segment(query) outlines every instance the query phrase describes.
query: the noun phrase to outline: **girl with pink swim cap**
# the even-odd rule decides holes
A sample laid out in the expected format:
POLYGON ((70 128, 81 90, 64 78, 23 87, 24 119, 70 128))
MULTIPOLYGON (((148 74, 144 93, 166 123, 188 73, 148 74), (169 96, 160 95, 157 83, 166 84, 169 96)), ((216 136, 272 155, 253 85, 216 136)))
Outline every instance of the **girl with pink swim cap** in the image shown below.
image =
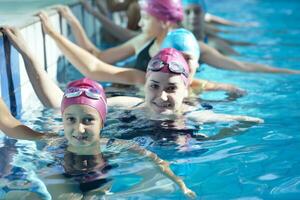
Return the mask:
MULTIPOLYGON (((195 193, 186 187, 183 181, 174 174, 169 167, 167 162, 163 161, 155 154, 147 150, 143 149, 134 143, 121 140, 110 140, 100 137, 100 132, 106 119, 107 109, 107 102, 104 90, 100 84, 88 78, 83 78, 69 83, 62 98, 61 111, 63 116, 64 134, 68 142, 68 157, 65 158, 65 163, 73 160, 79 156, 81 159, 84 154, 88 158, 92 155, 96 156, 101 146, 107 146, 108 151, 111 145, 117 147, 126 146, 126 148, 121 148, 122 151, 127 150, 145 156, 157 165, 163 174, 164 174, 177 184, 186 196, 195 197, 195 193)), ((65 165, 64 167, 69 173, 67 177, 73 177, 79 182, 81 190, 88 198, 90 190, 92 195, 95 195, 95 190, 99 189, 100 194, 108 191, 103 191, 103 182, 106 183, 102 178, 103 174, 99 172, 93 175, 84 171, 81 172, 83 176, 78 177, 78 173, 73 175, 74 168, 70 165, 65 165), (95 180, 95 175, 103 181, 95 180)), ((105 160, 102 160, 101 166, 106 164, 105 160)))
MULTIPOLYGON (((98 185, 94 188, 94 184, 101 184, 91 178, 86 166, 92 167, 87 163, 89 159, 85 160, 82 156, 88 156, 101 157, 101 147, 105 147, 109 150, 129 151, 147 158, 157 166, 161 173, 173 181, 182 191, 188 197, 195 198, 196 194, 186 186, 182 179, 176 176, 170 168, 168 163, 160 158, 155 154, 137 145, 133 142, 113 139, 101 138, 100 133, 106 120, 107 108, 107 103, 110 104, 110 98, 106 99, 105 92, 100 84, 90 79, 85 78, 69 83, 64 93, 60 89, 40 66, 35 57, 28 48, 20 32, 14 29, 5 28, 5 33, 8 37, 11 43, 20 53, 23 57, 27 72, 34 89, 41 101, 45 106, 55 108, 61 108, 64 131, 64 135, 68 142, 66 150, 68 152, 67 157, 72 157, 82 163, 73 163, 75 166, 64 166, 66 173, 72 173, 57 178, 75 178, 75 183, 65 185, 59 183, 58 188, 52 187, 47 188, 53 199, 59 199, 63 196, 67 198, 74 196, 89 197, 98 193, 102 194, 107 191, 107 187, 102 188, 98 185), (82 169, 76 169, 77 164, 83 167, 82 169), (81 191, 78 191, 78 185, 82 186, 81 191), (81 177, 77 177, 79 172, 81 177), (60 103, 57 99, 61 99, 60 103)), ((2 126, 2 116, 1 116, 0 125, 1 130, 5 131, 8 135, 18 138, 25 138, 15 131, 25 131, 31 134, 26 139, 38 139, 45 138, 44 134, 36 132, 27 127, 22 125, 12 117, 5 121, 6 125, 2 126), (13 128, 19 126, 17 130, 13 128)), ((169 66, 169 71, 176 71, 181 73, 179 69, 169 66)), ((2 110, 7 111, 6 107, 0 102, 1 115, 2 115, 2 110)), ((182 82, 181 76, 178 76, 182 82)), ((51 140, 52 135, 48 138, 51 140)), ((93 163, 97 164, 98 160, 93 163)), ((68 164, 70 160, 66 160, 68 164)))
MULTIPOLYGON (((190 69, 182 53, 172 48, 168 48, 162 50, 150 60, 147 70, 147 76, 144 75, 143 79, 146 80, 144 87, 145 91, 145 99, 133 97, 122 96, 116 97, 112 97, 108 99, 108 105, 126 109, 142 110, 149 119, 153 119, 168 118, 172 119, 184 116, 187 119, 200 123, 222 122, 235 121, 261 123, 263 120, 256 118, 245 116, 240 116, 220 114, 216 114, 210 110, 192 111, 198 109, 183 102, 188 95, 188 87, 190 83, 189 74, 190 76, 190 69)), ((40 78, 37 80, 44 80, 37 84, 35 84, 33 80, 33 85, 49 87, 52 82, 46 75, 42 75, 46 72, 35 69, 31 74, 35 74, 40 78), (47 83, 47 85, 43 85, 42 83, 47 83)), ((47 94, 39 95, 42 102, 46 105, 53 107, 60 107, 60 103, 56 101, 57 98, 44 99, 47 94), (50 105, 49 102, 53 102, 50 105)), ((57 93, 54 97, 63 96, 63 95, 59 89, 52 89, 57 87, 54 83, 51 89, 47 88, 41 88, 40 91, 51 91, 57 93)), ((103 77, 103 81, 120 82, 119 77, 107 79, 107 73, 103 72, 99 74, 95 73, 95 75, 100 75, 103 77)), ((124 77, 130 71, 125 70, 121 72, 117 71, 116 73, 124 73, 124 77)), ((11 36, 10 39, 14 40, 16 36, 11 36)), ((39 67, 31 67, 34 69, 39 67)), ((35 80, 34 76, 32 79, 35 80)))
MULTIPOLYGON (((87 77, 100 81, 114 82, 117 83, 135 85, 145 83, 145 73, 146 67, 151 58, 158 52, 165 37, 173 28, 177 27, 179 22, 183 19, 183 14, 181 1, 177 0, 155 1, 157 0, 148 0, 141 3, 144 11, 143 11, 140 23, 142 27, 143 33, 118 47, 114 47, 106 51, 99 53, 94 53, 97 51, 91 46, 92 42, 87 42, 87 36, 82 36, 81 39, 77 39, 81 48, 70 41, 53 28, 49 19, 45 13, 40 14, 41 20, 43 21, 45 32, 49 34, 55 41, 68 59, 79 71, 87 77), (137 53, 138 53, 138 57, 136 66, 140 66, 135 69, 129 68, 121 68, 109 64, 123 59, 137 53), (160 15, 162 11, 165 15, 160 15)), ((204 90, 224 90, 235 96, 240 96, 242 90, 231 85, 227 84, 220 84, 204 80, 193 80, 193 84, 191 86, 192 91, 197 94, 204 90)), ((198 63, 199 55, 194 56, 186 53, 186 56, 189 61, 190 68, 198 68, 198 63)), ((66 19, 75 18, 68 8, 59 8, 60 12, 66 19)), ((79 28, 80 32, 76 33, 77 36, 84 32, 83 27, 79 28)), ((74 21, 69 25, 74 26, 74 21)), ((79 24, 77 19, 75 24, 79 24)), ((192 75, 190 78, 193 79, 192 75)))
MULTIPOLYGON (((55 30, 46 14, 42 12, 39 16, 42 22, 45 33, 52 37, 66 57, 84 76, 100 81, 134 85, 143 85, 145 82, 145 73, 147 64, 153 56, 158 53, 162 43, 166 37, 171 37, 176 30, 172 30, 178 26, 177 22, 181 22, 183 14, 180 0, 168 0, 164 1, 156 0, 146 0, 146 4, 142 4, 142 18, 140 22, 143 31, 144 32, 127 42, 117 47, 112 48, 104 52, 101 52, 102 56, 100 61, 98 54, 89 46, 84 42, 80 44, 83 48, 79 47, 55 30), (109 64, 138 53, 140 52, 141 57, 137 59, 141 68, 144 72, 140 70, 128 68, 121 68, 109 64), (163 11, 164 15, 159 14, 163 11), (140 51, 142 47, 143 51, 140 51)), ((219 52, 200 41, 196 41, 199 45, 201 52, 199 60, 209 65, 228 70, 236 70, 248 72, 288 73, 293 74, 300 74, 300 70, 292 70, 251 63, 236 61, 219 53, 219 52)), ((245 94, 244 91, 230 84, 215 83, 210 81, 194 79, 191 74, 190 78, 192 81, 190 85, 191 91, 197 95, 203 91, 208 91, 225 90, 231 95, 239 97, 245 94)), ((197 57, 186 53, 186 56, 189 61, 189 67, 194 71, 199 66, 197 57)), ((79 41, 83 41, 88 37, 84 37, 79 41)))

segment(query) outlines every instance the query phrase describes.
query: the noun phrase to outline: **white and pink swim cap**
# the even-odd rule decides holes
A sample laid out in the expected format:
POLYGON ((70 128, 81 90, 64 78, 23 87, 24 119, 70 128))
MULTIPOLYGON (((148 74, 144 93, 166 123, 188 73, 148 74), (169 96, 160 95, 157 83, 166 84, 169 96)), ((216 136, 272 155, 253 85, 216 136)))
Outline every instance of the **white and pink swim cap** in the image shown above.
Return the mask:
POLYGON ((187 87, 189 84, 189 80, 190 70, 189 66, 181 52, 173 48, 167 48, 163 49, 150 60, 147 67, 147 72, 146 77, 149 73, 154 72, 160 72, 180 75, 184 82, 187 87))
POLYGON ((175 23, 179 22, 183 20, 184 14, 183 8, 181 0, 143 0, 139 2, 142 9, 151 15, 161 20, 165 21, 169 21, 175 23))
POLYGON ((61 104, 61 111, 62 115, 63 113, 67 107, 77 104, 82 105, 87 105, 92 107, 96 109, 98 112, 103 122, 104 123, 106 119, 107 111, 107 102, 105 92, 103 88, 99 83, 88 78, 84 78, 77 80, 73 81, 68 84, 63 97, 61 104))

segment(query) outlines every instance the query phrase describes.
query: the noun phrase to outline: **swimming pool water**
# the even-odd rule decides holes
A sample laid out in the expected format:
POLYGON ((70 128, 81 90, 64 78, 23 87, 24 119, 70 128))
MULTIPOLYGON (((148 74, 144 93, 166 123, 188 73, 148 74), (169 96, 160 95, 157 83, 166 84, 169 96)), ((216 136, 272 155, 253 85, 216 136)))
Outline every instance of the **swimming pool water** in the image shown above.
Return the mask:
MULTIPOLYGON (((218 70, 205 66, 203 72, 196 75, 200 78, 237 84, 248 91, 248 95, 231 102, 215 101, 209 101, 209 99, 220 98, 205 94, 200 97, 213 105, 215 112, 219 112, 235 114, 245 114, 265 119, 265 124, 255 126, 240 134, 219 140, 196 142, 188 148, 177 148, 173 146, 154 146, 149 148, 173 164, 171 166, 177 175, 181 176, 189 187, 196 192, 201 199, 299 199, 300 193, 300 159, 299 155, 300 141, 300 75, 280 75, 233 72, 218 70)), ((252 42, 257 45, 235 48, 242 54, 234 58, 246 61, 263 63, 281 67, 299 69, 300 53, 300 33, 299 14, 300 3, 296 0, 244 0, 240 1, 232 0, 207 0, 208 11, 238 22, 254 22, 252 27, 223 28, 234 32, 221 36, 232 39, 252 42)), ((114 180, 112 190, 115 194, 107 195, 107 199, 184 199, 183 195, 165 178, 153 176, 156 172, 153 166, 139 157, 130 157, 126 153, 119 158, 113 158, 111 161, 119 164, 118 168, 111 171, 111 176, 114 180), (141 181, 145 181, 142 186, 137 186, 141 181)), ((41 142, 36 143, 19 141, 15 144, 13 140, 7 139, 11 142, 1 141, 1 148, 6 154, 1 154, 2 157, 11 158, 14 170, 7 170, 11 177, 18 177, 13 181, 9 178, 1 176, 1 187, 0 196, 4 190, 4 183, 10 183, 13 190, 15 185, 29 188, 37 182, 26 179, 35 169, 40 177, 44 177, 53 171, 59 173, 47 163, 53 163, 50 155, 54 154, 57 149, 48 147, 46 153, 43 149, 45 145, 41 142)), ((39 130, 60 130, 61 119, 58 112, 46 109, 41 111, 25 111, 22 118, 25 123, 39 130), (49 121, 50 116, 55 118, 49 121)), ((102 134, 112 134, 117 131, 123 131, 115 118, 114 111, 108 115, 109 124, 102 134)), ((209 132, 216 132, 219 126, 207 125, 202 128, 209 132)))

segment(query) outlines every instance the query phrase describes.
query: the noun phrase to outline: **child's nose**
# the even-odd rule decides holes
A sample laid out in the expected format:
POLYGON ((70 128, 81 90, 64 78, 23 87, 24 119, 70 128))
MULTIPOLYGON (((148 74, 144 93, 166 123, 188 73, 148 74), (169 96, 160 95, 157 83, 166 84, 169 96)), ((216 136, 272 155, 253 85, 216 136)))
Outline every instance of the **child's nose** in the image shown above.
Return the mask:
POLYGON ((162 91, 161 94, 160 98, 164 101, 167 101, 168 99, 168 94, 164 91, 162 91))
POLYGON ((81 123, 78 123, 77 130, 78 133, 84 133, 85 131, 85 125, 81 123))

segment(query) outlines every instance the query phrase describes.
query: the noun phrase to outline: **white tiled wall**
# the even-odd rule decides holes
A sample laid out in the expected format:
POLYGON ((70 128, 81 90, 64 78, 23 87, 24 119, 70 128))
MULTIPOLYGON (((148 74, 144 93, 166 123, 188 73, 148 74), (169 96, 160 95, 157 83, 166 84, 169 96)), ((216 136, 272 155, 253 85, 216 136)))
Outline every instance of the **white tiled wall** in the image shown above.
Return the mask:
MULTIPOLYGON (((53 80, 56 81, 57 73, 57 63, 58 59, 62 54, 53 39, 46 35, 44 40, 41 26, 41 22, 36 22, 22 29, 21 32, 24 38, 27 45, 29 46, 30 50, 35 56, 39 63, 41 68, 44 69, 46 64, 48 73, 53 80), (44 43, 46 47, 46 61, 45 63, 44 43)), ((31 109, 42 106, 37 96, 34 91, 27 74, 25 66, 21 55, 19 55, 20 81, 20 87, 16 88, 15 87, 16 91, 21 90, 22 109, 26 110, 31 109)), ((86 11, 83 18, 82 13, 82 8, 80 4, 75 6, 71 9, 87 31, 88 36, 96 35, 96 42, 100 42, 99 28, 101 27, 101 24, 88 13, 86 11), (84 22, 82 21, 84 18, 84 22), (95 34, 94 32, 98 32, 95 34)), ((50 13, 50 19, 52 23, 56 30, 66 36, 68 34, 66 22, 63 18, 62 22, 62 26, 60 27, 60 22, 58 13, 50 13), (62 30, 59 29, 62 27, 62 30)), ((0 95, 2 94, 1 87, 0 88, 0 95)), ((69 39, 73 40, 72 39, 69 35, 69 39)), ((1 76, 0 78, 0 84, 1 82, 1 76)))
MULTIPOLYGON (((46 50, 47 68, 49 67, 47 66, 54 66, 55 62, 56 63, 59 56, 63 54, 61 52, 54 41, 50 36, 46 35, 45 40, 46 50)), ((50 19, 55 29, 59 32, 60 32, 59 17, 59 15, 57 14, 50 16, 50 19)))
MULTIPOLYGON (((40 65, 40 67, 44 69, 44 55, 43 40, 41 27, 41 23, 39 22, 36 23, 22 29, 21 32, 26 41, 26 43, 29 47, 31 52, 35 55, 35 57, 38 61, 40 65)), ((29 81, 22 57, 20 55, 20 74, 22 74, 20 77, 21 86, 29 81)))

